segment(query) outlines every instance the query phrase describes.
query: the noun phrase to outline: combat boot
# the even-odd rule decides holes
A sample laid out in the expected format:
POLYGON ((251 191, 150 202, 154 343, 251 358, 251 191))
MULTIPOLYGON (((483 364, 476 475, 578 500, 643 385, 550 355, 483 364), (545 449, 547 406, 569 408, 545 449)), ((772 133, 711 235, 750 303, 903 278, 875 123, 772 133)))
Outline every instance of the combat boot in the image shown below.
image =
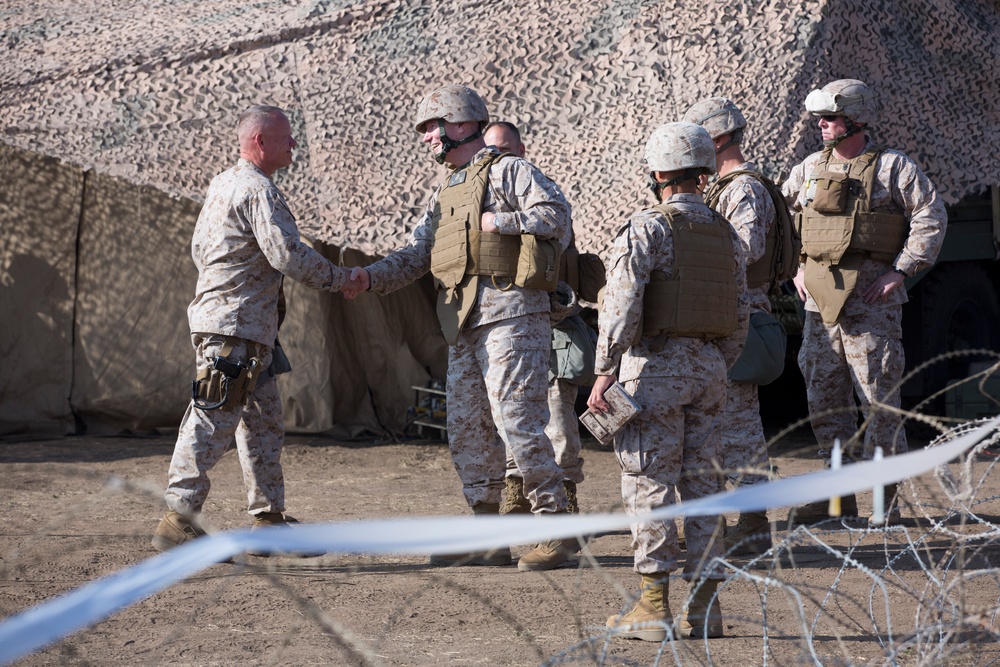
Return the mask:
MULTIPOLYGON (((520 558, 518 562, 518 571, 539 571, 555 569, 569 560, 581 547, 581 539, 576 537, 551 540, 536 545, 531 551, 520 558)), ((566 510, 554 514, 567 514, 566 510)))
POLYGON ((570 480, 566 479, 563 484, 567 500, 567 512, 571 514, 579 514, 579 507, 577 495, 577 487, 576 483, 570 480))
POLYGON ((721 604, 715 594, 720 580, 712 579, 708 579, 697 582, 691 582, 689 590, 689 606, 683 613, 677 631, 677 638, 692 639, 719 638, 724 637, 721 604))
POLYGON ((735 555, 758 555, 766 553, 772 546, 772 540, 769 521, 766 512, 741 512, 737 524, 731 529, 726 529, 724 540, 724 548, 726 552, 735 555))
MULTIPOLYGON (((458 566, 484 566, 497 567, 508 566, 512 564, 512 557, 509 547, 504 547, 487 551, 447 554, 432 554, 429 561, 431 566, 439 567, 458 566)), ((497 515, 501 512, 499 503, 477 503, 473 508, 474 515, 497 515)))
POLYGON ((499 514, 503 515, 510 514, 531 514, 531 503, 524 494, 523 481, 523 477, 513 476, 507 476, 505 479, 506 488, 504 501, 499 510, 499 514))
MULTIPOLYGON (((251 531, 255 531, 266 528, 277 527, 290 528, 300 523, 297 519, 279 512, 262 512, 254 515, 251 531)), ((283 556, 297 558, 307 558, 325 555, 325 551, 308 552, 296 551, 284 551, 279 549, 257 548, 246 551, 248 555, 264 557, 273 556, 283 556)))
POLYGON ((207 534, 198 524, 195 517, 184 515, 174 511, 168 511, 158 524, 151 541, 152 546, 159 551, 165 551, 170 548, 174 547, 207 534))
POLYGON ((520 558, 518 562, 518 571, 541 571, 555 569, 569 560, 580 548, 580 543, 576 537, 552 540, 538 544, 531 551, 520 558))
POLYGON ((612 615, 607 619, 606 626, 618 636, 624 638, 661 642, 665 640, 673 621, 668 602, 668 575, 664 573, 642 574, 642 582, 641 595, 631 610, 623 615, 612 615))
MULTIPOLYGON (((787 519, 789 527, 796 525, 813 525, 831 518, 828 512, 829 504, 828 499, 814 502, 789 510, 787 519)), ((841 497, 841 517, 848 518, 854 518, 858 516, 858 510, 856 498, 854 493, 841 497)))

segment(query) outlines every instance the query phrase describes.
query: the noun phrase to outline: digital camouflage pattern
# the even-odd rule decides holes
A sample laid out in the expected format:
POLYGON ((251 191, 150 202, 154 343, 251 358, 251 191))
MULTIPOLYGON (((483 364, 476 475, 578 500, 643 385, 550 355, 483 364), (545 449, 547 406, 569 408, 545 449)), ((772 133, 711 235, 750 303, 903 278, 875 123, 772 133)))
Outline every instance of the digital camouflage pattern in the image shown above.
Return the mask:
POLYGON ((563 469, 564 478, 577 484, 583 483, 584 478, 583 467, 584 459, 580 456, 582 448, 579 423, 575 407, 579 386, 567 380, 554 378, 548 383, 547 400, 550 413, 550 419, 544 430, 552 443, 557 464, 563 469))
POLYGON ((236 166, 220 174, 212 181, 194 231, 192 242, 192 256, 199 273, 196 294, 188 309, 190 332, 213 333, 242 338, 273 348, 278 329, 278 300, 284 275, 317 290, 339 291, 347 273, 301 241, 296 222, 284 197, 273 181, 251 162, 240 159, 236 166))
MULTIPOLYGON (((942 246, 947 224, 947 213, 934 185, 913 160, 899 150, 887 149, 879 157, 876 168, 877 174, 872 194, 871 209, 885 209, 905 215, 910 223, 910 231, 902 251, 893 264, 911 276, 933 264, 942 246)), ((806 182, 809 176, 817 171, 816 165, 821 161, 822 152, 816 152, 794 168, 781 189, 793 210, 800 210, 806 205, 806 182)), ((889 268, 885 263, 867 259, 861 265, 857 283, 859 287, 848 299, 844 306, 845 314, 862 315, 869 308, 863 302, 860 286, 868 285, 889 268)), ((905 303, 907 299, 905 290, 899 289, 889 295, 888 305, 905 303)), ((831 158, 829 168, 846 170, 847 164, 831 158)), ((807 298, 805 306, 807 310, 819 311, 813 298, 807 298)), ((870 139, 865 150, 874 145, 870 139)))
MULTIPOLYGON (((775 223, 776 215, 773 199, 761 181, 749 175, 742 174, 735 177, 722 192, 716 205, 716 210, 728 220, 739 236, 744 253, 746 265, 749 266, 761 258, 765 252, 767 234, 775 223)), ((771 286, 767 285, 754 288, 748 288, 750 312, 763 310, 769 313, 771 308, 768 296, 771 286)), ((736 166, 736 170, 758 171, 755 163, 748 161, 736 166)))
MULTIPOLYGON (((556 348, 555 325, 572 317, 577 317, 580 310, 576 295, 567 283, 560 281, 556 292, 550 293, 550 323, 554 326, 550 358, 549 381, 547 397, 550 418, 545 430, 553 446, 556 462, 563 469, 565 479, 580 485, 584 478, 583 467, 584 460, 580 455, 582 448, 579 421, 575 406, 580 388, 580 384, 559 376, 559 366, 570 353, 568 348, 556 348)), ((507 456, 507 476, 522 476, 508 447, 507 456)), ((589 326, 580 321, 581 326, 589 326)), ((573 247, 572 237, 569 245, 573 247)))
POLYGON ((830 115, 843 115, 858 123, 873 125, 878 121, 877 104, 874 92, 866 83, 856 79, 841 79, 829 83, 816 91, 810 92, 805 101, 805 106, 808 111, 815 116, 830 115))
MULTIPOLYGON (((691 337, 671 337, 663 341, 662 349, 651 349, 654 341, 646 336, 633 346, 631 342, 640 324, 644 290, 653 270, 660 270, 671 276, 674 264, 672 240, 665 217, 657 211, 645 210, 632 215, 618 235, 607 261, 608 279, 600 316, 596 372, 600 375, 613 375, 620 362, 619 379, 644 410, 615 437, 615 449, 622 467, 622 497, 627 512, 632 515, 675 502, 675 488, 684 502, 718 492, 719 482, 718 431, 726 400, 726 372, 739 356, 747 331, 749 312, 742 245, 735 231, 731 231, 734 250, 733 270, 739 293, 739 308, 736 331, 729 337, 708 341, 691 337)), ((645 574, 674 571, 680 554, 674 521, 660 521, 632 526, 636 571, 645 574)), ((687 578, 696 577, 704 561, 721 554, 721 535, 714 535, 718 517, 685 518, 687 553, 683 574, 687 578)), ((678 194, 666 200, 689 219, 710 224, 715 216, 698 194, 678 194)))
MULTIPOLYGON (((524 480, 525 495, 532 501, 533 512, 563 511, 566 501, 562 485, 563 473, 555 462, 552 445, 545 431, 549 418, 547 399, 549 356, 551 345, 550 298, 547 292, 510 285, 508 280, 479 279, 476 303, 455 343, 449 350, 446 393, 449 444, 468 504, 499 503, 506 465, 505 442, 524 480)), ((482 209, 496 214, 494 222, 501 234, 534 234, 542 238, 558 238, 563 248, 568 246, 571 230, 570 208, 558 186, 525 159, 507 156, 492 164, 482 209)), ((373 291, 384 295, 411 283, 429 271, 433 241, 432 213, 438 196, 435 192, 407 245, 367 267, 373 291)), ((476 163, 495 148, 485 147, 469 163, 476 163)))
POLYGON ((415 130, 422 133, 425 129, 425 124, 431 120, 442 119, 449 122, 458 123, 469 121, 479 121, 483 128, 489 121, 489 113, 483 100, 476 92, 466 86, 454 85, 447 85, 430 93, 422 99, 418 107, 415 130))
MULTIPOLYGON (((908 301, 904 284, 888 295, 886 302, 865 303, 862 297, 865 287, 892 268, 890 264, 866 258, 861 262, 856 289, 848 298, 837 321, 831 324, 822 322, 816 302, 810 294, 804 303, 807 313, 798 361, 806 382, 809 411, 814 433, 821 447, 830 447, 836 438, 846 445, 857 430, 854 393, 859 397, 863 413, 873 419, 864 434, 864 444, 854 455, 870 459, 877 445, 887 454, 907 452, 905 433, 900 427, 901 417, 890 410, 900 406, 899 390, 887 395, 901 380, 905 365, 902 343, 902 304, 908 301), (869 410, 873 402, 884 403, 889 409, 869 410)), ((947 225, 946 210, 932 183, 909 157, 897 150, 885 150, 878 159, 876 180, 873 188, 871 209, 884 208, 905 215, 910 224, 910 232, 894 264, 911 276, 933 264, 941 248, 947 225)), ((791 205, 799 211, 806 203, 806 180, 816 169, 822 153, 815 153, 793 169, 782 190, 791 205)), ((831 169, 839 166, 831 159, 831 169)))
POLYGON ((715 150, 712 139, 705 129, 693 123, 675 122, 665 124, 655 129, 645 145, 643 156, 644 167, 648 171, 678 171, 686 169, 705 169, 709 173, 715 173, 716 167, 715 150))
POLYGON ((905 358, 902 342, 902 309, 900 305, 892 305, 857 315, 842 314, 834 324, 824 323, 819 313, 807 310, 798 360, 806 385, 811 426, 818 443, 828 450, 838 438, 851 458, 871 460, 876 446, 881 446, 885 455, 904 453, 909 450, 900 415, 891 411, 900 407, 900 394, 897 386, 903 374, 905 358), (862 442, 855 444, 850 441, 859 429, 854 395, 858 397, 863 415, 871 420, 864 432, 862 442), (870 409, 875 402, 886 406, 870 409))
POLYGON ((547 394, 547 376, 551 331, 547 314, 532 313, 461 331, 455 346, 450 346, 447 382, 447 421, 449 446, 454 464, 463 485, 463 492, 470 508, 481 502, 500 503, 506 464, 506 444, 524 481, 524 494, 531 501, 533 513, 565 511, 566 501, 562 483, 564 473, 556 463, 552 444, 545 432, 549 417, 547 394))
MULTIPOLYGON (((584 479, 583 466, 584 460, 580 455, 582 448, 578 416, 575 408, 575 404, 579 389, 579 385, 560 378, 554 378, 549 381, 547 400, 550 417, 544 430, 552 445, 556 462, 563 471, 564 479, 580 484, 584 479)), ((520 477, 522 475, 508 446, 506 450, 506 475, 520 477)))
MULTIPOLYGON (((195 299, 187 309, 199 371, 211 365, 210 357, 218 357, 227 337, 236 343, 228 359, 248 363, 248 341, 255 342, 262 368, 269 368, 279 325, 279 298, 284 275, 315 289, 339 291, 347 273, 301 241, 295 220, 282 193, 268 176, 249 161, 240 159, 236 166, 218 175, 211 183, 192 237, 192 256, 199 272, 195 299)), ((284 489, 280 458, 284 432, 281 402, 276 382, 263 375, 244 405, 232 410, 200 410, 190 402, 181 424, 169 473, 165 496, 169 509, 186 514, 199 512, 211 487, 207 474, 236 438, 251 513, 284 511, 284 489)))
MULTIPOLYGON (((726 405, 719 431, 719 457, 731 483, 747 485, 767 480, 770 466, 763 426, 760 415, 757 385, 750 383, 735 383, 727 379, 728 388, 726 405)), ((760 181, 750 175, 738 175, 730 182, 720 195, 716 208, 733 226, 741 240, 747 266, 764 256, 766 235, 775 223, 776 217, 773 199, 760 181)), ((747 289, 751 314, 758 311, 771 312, 768 295, 771 285, 747 289)), ((756 165, 749 161, 736 166, 738 170, 756 170, 756 165)))
POLYGON ((746 120, 742 113, 732 100, 722 97, 711 97, 696 103, 684 114, 683 121, 700 125, 708 131, 712 139, 745 128, 747 124, 746 120))
MULTIPOLYGON (((631 216, 616 237, 613 248, 605 260, 609 275, 599 320, 599 333, 595 371, 599 375, 614 374, 620 359, 621 365, 618 377, 621 382, 641 377, 696 377, 705 370, 699 356, 703 353, 713 356, 719 352, 723 355, 726 369, 733 365, 741 352, 748 325, 749 311, 742 244, 736 232, 732 231, 733 242, 738 258, 734 265, 740 296, 736 331, 730 336, 709 342, 687 337, 668 339, 662 352, 650 353, 645 338, 633 347, 631 342, 640 323, 643 295, 652 270, 662 270, 670 277, 674 260, 669 231, 664 216, 655 210, 643 210, 631 216), (617 276, 613 282, 609 276, 613 273, 617 276)), ((691 219, 707 223, 714 221, 714 215, 698 194, 677 194, 665 201, 691 219)))
MULTIPOLYGON (((252 514, 284 511, 284 483, 280 457, 284 436, 281 403, 277 385, 273 378, 262 376, 244 404, 233 410, 200 410, 190 403, 182 421, 169 469, 165 500, 169 509, 187 515, 195 514, 201 511, 210 489, 209 472, 235 440, 247 496, 247 509, 252 514)), ((219 356, 227 338, 219 335, 202 335, 192 334, 199 370, 210 366, 212 358, 219 356)), ((246 364, 250 360, 246 340, 237 341, 228 359, 246 364)), ((271 348, 257 346, 257 353, 264 368, 271 364, 271 348)))
MULTIPOLYGON (((624 387, 644 409, 615 438, 614 447, 622 469, 622 499, 627 514, 635 516, 680 500, 686 502, 717 493, 719 489, 719 460, 717 430, 722 417, 726 398, 725 366, 718 349, 702 352, 704 374, 700 377, 645 377, 624 382, 624 387)), ((717 533, 718 516, 685 516, 683 520, 686 545, 683 555, 678 543, 677 525, 674 519, 631 525, 635 572, 642 574, 668 573, 677 569, 679 560, 683 558, 682 578, 693 581, 703 574, 711 578, 724 578, 723 572, 703 570, 703 565, 723 555, 722 533, 717 533)))
MULTIPOLYGON (((571 221, 569 205, 558 186, 530 163, 521 158, 506 155, 490 167, 489 184, 483 200, 483 210, 497 214, 494 223, 502 234, 534 234, 540 238, 559 238, 564 249, 568 245, 571 221)), ((390 293, 414 281, 429 271, 433 237, 432 216, 437 197, 436 190, 406 245, 367 267, 370 275, 372 291, 381 294, 390 293)), ((550 312, 550 302, 548 292, 512 286, 501 279, 496 285, 491 279, 480 279, 476 304, 465 325, 466 329, 529 313, 550 312)), ((477 163, 487 151, 497 153, 493 147, 485 147, 469 163, 477 163)))

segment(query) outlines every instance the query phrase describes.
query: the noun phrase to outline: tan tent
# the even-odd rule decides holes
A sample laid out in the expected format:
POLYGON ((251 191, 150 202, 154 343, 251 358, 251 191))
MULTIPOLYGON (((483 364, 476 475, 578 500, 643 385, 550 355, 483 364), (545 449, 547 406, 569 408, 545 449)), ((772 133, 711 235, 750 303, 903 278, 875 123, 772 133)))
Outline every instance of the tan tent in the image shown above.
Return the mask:
MULTIPOLYGON (((948 203, 999 179, 997 83, 1000 13, 986 0, 854 0, 618 1, 583 3, 552 1, 469 3, 446 0, 354 3, 344 0, 115 3, 91 0, 61 6, 58 16, 46 4, 9 0, 0 16, 6 52, 0 63, 0 114, 4 135, 4 191, 0 198, 0 431, 74 431, 77 422, 93 431, 174 427, 184 408, 192 358, 184 309, 193 292, 194 270, 188 256, 188 236, 209 178, 235 161, 233 129, 237 112, 254 103, 273 103, 289 110, 300 145, 295 164, 279 177, 303 229, 327 255, 353 265, 402 244, 441 173, 412 129, 412 113, 422 92, 446 82, 465 82, 483 93, 494 116, 521 124, 531 158, 561 184, 573 206, 578 243, 586 250, 605 250, 624 216, 645 202, 639 158, 647 133, 705 95, 735 98, 751 122, 748 151, 777 176, 818 146, 819 139, 800 106, 809 90, 833 78, 854 77, 873 83, 882 106, 874 137, 911 154, 932 177, 948 203)), ((444 374, 444 346, 433 319, 429 285, 419 283, 388 299, 366 294, 354 302, 297 288, 288 291, 292 312, 282 336, 297 371, 282 385, 289 428, 311 431, 401 430, 414 385, 444 374)))

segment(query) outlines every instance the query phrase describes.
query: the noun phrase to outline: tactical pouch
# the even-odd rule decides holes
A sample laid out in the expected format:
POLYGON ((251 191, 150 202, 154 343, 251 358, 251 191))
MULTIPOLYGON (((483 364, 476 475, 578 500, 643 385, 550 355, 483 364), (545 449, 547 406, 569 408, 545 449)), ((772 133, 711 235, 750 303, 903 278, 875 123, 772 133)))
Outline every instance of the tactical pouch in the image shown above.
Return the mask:
POLYGON ((757 311, 750 315, 749 326, 744 348, 741 354, 727 375, 734 382, 750 383, 758 385, 766 385, 774 381, 783 373, 787 342, 787 337, 783 325, 767 312, 757 311))
POLYGON ((816 176, 815 189, 815 195, 810 207, 817 212, 829 214, 838 214, 846 212, 848 196, 850 189, 849 176, 845 173, 825 171, 816 176))
POLYGON ((514 283, 520 287, 552 291, 556 289, 559 276, 560 259, 562 251, 560 243, 557 239, 539 239, 537 236, 526 234, 520 237, 520 249, 514 283))
POLYGON ((216 357, 211 367, 200 369, 192 386, 192 398, 195 407, 204 410, 233 410, 244 403, 249 393, 253 391, 256 385, 260 363, 256 357, 251 358, 249 366, 239 363, 234 363, 222 357, 216 357))
POLYGON ((226 388, 224 383, 225 377, 222 373, 210 368, 204 368, 199 370, 192 388, 192 397, 198 406, 201 404, 208 404, 225 403, 225 398, 226 388))
POLYGON ((550 358, 549 380, 556 378, 566 380, 578 385, 591 386, 596 379, 594 372, 596 360, 597 333, 577 315, 573 315, 552 327, 552 346, 550 358))

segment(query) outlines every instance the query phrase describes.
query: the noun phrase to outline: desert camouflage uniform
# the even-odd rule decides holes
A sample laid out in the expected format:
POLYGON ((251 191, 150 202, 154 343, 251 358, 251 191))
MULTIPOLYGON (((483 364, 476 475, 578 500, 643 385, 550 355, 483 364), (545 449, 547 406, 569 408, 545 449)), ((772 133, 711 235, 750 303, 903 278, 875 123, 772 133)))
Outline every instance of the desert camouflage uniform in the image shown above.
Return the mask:
MULTIPOLYGON (((564 511, 567 500, 562 486, 563 472, 555 462, 552 445, 544 430, 549 418, 546 395, 551 340, 549 293, 510 285, 506 279, 479 279, 477 300, 454 346, 450 346, 446 394, 449 445, 468 505, 500 502, 505 468, 505 441, 524 477, 525 495, 531 500, 534 512, 564 511)), ((482 210, 496 213, 495 226, 504 234, 532 233, 542 238, 559 238, 565 248, 569 241, 570 208, 558 187, 528 161, 507 155, 491 166, 482 210)), ((437 197, 436 191, 407 245, 368 267, 372 291, 385 295, 410 283, 430 271, 433 240, 432 214, 437 197)), ((469 164, 479 161, 492 147, 480 151, 469 164)))
MULTIPOLYGON (((766 480, 770 465, 759 408, 758 387, 752 383, 734 382, 727 380, 727 402, 719 435, 719 457, 729 479, 734 484, 749 485, 766 480)), ((775 222, 775 211, 772 198, 762 183, 750 175, 738 175, 721 192, 716 208, 732 225, 741 239, 747 266, 764 256, 766 235, 775 222)), ((747 287, 751 313, 759 311, 772 312, 768 295, 771 285, 747 287)), ((750 161, 736 166, 738 170, 756 171, 755 165, 750 161)))
MULTIPOLYGON (((584 480, 583 467, 584 459, 580 455, 582 448, 578 418, 575 406, 580 386, 570 381, 554 377, 548 384, 547 399, 550 417, 544 429, 552 444, 556 462, 563 471, 565 479, 579 485, 584 480)), ((506 454, 506 475, 522 476, 511 452, 508 447, 506 454)))
MULTIPOLYGON (((640 324, 644 290, 654 269, 671 275, 674 263, 672 238, 663 215, 653 210, 634 214, 617 237, 610 256, 608 280, 599 321, 600 327, 595 371, 599 375, 614 374, 619 364, 618 379, 644 410, 615 437, 615 448, 622 470, 622 496, 627 513, 632 517, 675 502, 675 487, 684 502, 718 492, 718 428, 726 403, 726 371, 739 357, 746 335, 749 317, 742 246, 733 230, 734 269, 740 294, 737 330, 730 337, 709 341, 691 337, 668 337, 661 351, 649 349, 653 339, 644 336, 636 346, 631 343, 640 324)), ((680 556, 676 524, 671 520, 632 525, 635 570, 642 575, 674 571, 680 556)), ((684 517, 688 553, 683 570, 684 579, 696 579, 700 574, 719 579, 723 574, 701 569, 713 558, 723 555, 721 535, 714 535, 718 517, 684 517)), ((713 215, 699 194, 677 194, 667 200, 691 219, 712 223, 713 215)))
MULTIPOLYGON (((584 460, 580 455, 582 448, 578 418, 575 407, 580 385, 556 375, 557 369, 554 362, 550 362, 550 376, 547 394, 547 399, 550 416, 545 432, 553 446, 556 461, 564 473, 564 479, 579 485, 584 480, 583 467, 584 460)), ((512 454, 507 447, 506 456, 507 476, 522 476, 518 470, 512 454)), ((579 305, 574 302, 570 316, 578 317, 579 305)), ((556 339, 552 336, 552 354, 564 354, 562 350, 557 351, 554 344, 556 339)), ((553 313, 553 324, 558 323, 557 315, 553 313)), ((570 246, 575 246, 571 233, 570 246)))
POLYGON ((575 407, 580 386, 562 378, 553 378, 549 383, 547 395, 550 418, 545 430, 553 445, 556 461, 563 470, 565 479, 579 485, 584 480, 583 467, 584 460, 580 455, 582 448, 578 418, 575 407))
MULTIPOLYGON (((270 364, 278 327, 278 300, 284 274, 317 290, 338 291, 343 283, 343 271, 300 240, 297 226, 282 193, 267 176, 252 163, 241 159, 235 167, 222 173, 212 181, 194 231, 191 253, 199 272, 196 295, 187 310, 198 370, 210 366, 209 357, 217 357, 227 339, 233 347, 229 360, 245 362, 255 355, 266 369, 270 364)), ((233 410, 200 410, 190 404, 181 424, 170 467, 165 499, 170 510, 189 515, 200 511, 210 490, 208 474, 235 438, 248 498, 249 513, 284 511, 284 487, 280 458, 284 433, 279 392, 273 378, 263 374, 244 404, 233 410)))
MULTIPOLYGON (((802 346, 798 359, 806 383, 809 408, 814 435, 821 446, 829 446, 836 438, 845 443, 857 430, 854 395, 859 396, 862 412, 868 417, 872 403, 877 401, 891 407, 900 407, 900 396, 897 386, 904 371, 904 355, 902 343, 902 304, 907 301, 906 289, 901 286, 889 295, 886 303, 865 304, 863 297, 865 288, 894 266, 866 257, 861 265, 854 292, 849 296, 836 323, 824 324, 813 296, 807 297, 802 346)), ((902 250, 893 264, 910 276, 934 264, 943 242, 947 221, 946 211, 933 185, 912 160, 899 151, 887 150, 879 156, 871 207, 902 213, 910 222, 910 231, 902 250)), ((875 410, 864 436, 863 451, 854 453, 870 460, 877 445, 887 454, 907 452, 907 443, 900 416, 888 410, 875 410)), ((781 190, 794 209, 801 210, 806 204, 807 176, 814 172, 822 154, 818 151, 794 168, 781 190)), ((839 161, 831 159, 831 168, 839 161)))

